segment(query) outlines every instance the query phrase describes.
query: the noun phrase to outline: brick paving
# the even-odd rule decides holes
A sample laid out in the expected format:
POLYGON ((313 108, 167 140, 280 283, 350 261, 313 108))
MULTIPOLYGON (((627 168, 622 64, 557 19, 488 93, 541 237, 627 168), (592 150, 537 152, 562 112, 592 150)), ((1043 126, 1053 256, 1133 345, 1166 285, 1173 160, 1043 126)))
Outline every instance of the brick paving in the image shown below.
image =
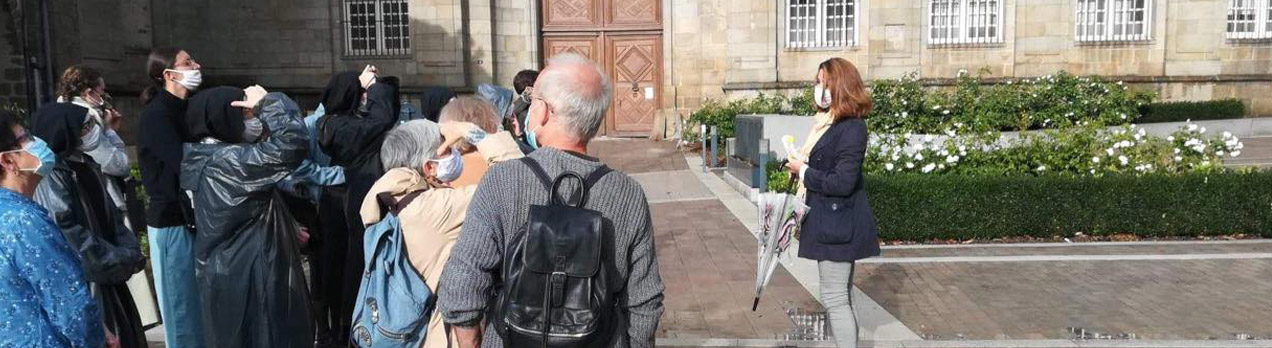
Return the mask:
POLYGON ((1134 244, 1097 242, 1093 243, 1065 244, 1042 244, 1022 246, 1011 245, 997 246, 971 246, 928 248, 890 248, 882 255, 882 259, 905 257, 957 257, 980 256, 1020 256, 1043 255, 1152 255, 1262 253, 1272 252, 1272 241, 1255 240, 1217 243, 1172 242, 1168 243, 1134 244))
MULTIPOLYGON (((889 263, 860 265, 856 285, 915 332, 929 339, 1063 339, 1072 337, 1067 328, 1076 327, 1107 334, 1132 333, 1141 339, 1232 339, 1238 332, 1258 337, 1272 337, 1272 265, 1272 259, 1239 259, 1235 260, 1176 260, 1017 262, 889 263)), ((935 249, 927 255, 920 255, 926 250, 907 250, 908 257, 959 255, 987 250, 982 248, 935 249)), ((1241 252, 1256 245, 1270 251, 1269 244, 1232 244, 1230 252, 1241 252)), ((1086 254, 1097 247, 1062 247, 1074 254, 1086 254)), ((1021 248, 1017 251, 1037 252, 1048 248, 1021 248)), ((1144 246, 1145 251, 1155 251, 1162 246, 1144 246)), ((885 255, 899 251, 886 249, 885 255)), ((1205 248, 1224 248, 1208 244, 1205 248)))
POLYGON ((776 270, 756 312, 750 312, 753 296, 757 242, 717 199, 687 202, 654 204, 651 208, 661 274, 666 285, 665 313, 660 324, 659 337, 678 338, 741 338, 772 339, 794 327, 785 313, 785 307, 797 307, 808 311, 821 309, 820 304, 781 266, 776 270))
POLYGON ((588 154, 601 159, 612 168, 630 174, 668 171, 685 170, 689 167, 673 141, 651 141, 642 139, 604 138, 590 142, 588 154))

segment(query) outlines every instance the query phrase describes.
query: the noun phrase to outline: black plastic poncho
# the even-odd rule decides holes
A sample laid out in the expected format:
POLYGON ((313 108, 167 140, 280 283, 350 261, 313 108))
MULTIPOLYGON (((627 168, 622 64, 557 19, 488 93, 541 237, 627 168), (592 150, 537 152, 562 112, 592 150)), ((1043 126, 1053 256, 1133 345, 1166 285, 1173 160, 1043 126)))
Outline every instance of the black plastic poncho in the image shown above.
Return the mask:
MULTIPOLYGON (((217 127, 211 127, 210 137, 199 143, 186 143, 181 175, 181 187, 192 192, 198 230, 194 243, 197 279, 202 300, 207 347, 308 347, 314 344, 307 288, 302 271, 297 236, 298 228, 275 189, 276 183, 285 177, 306 158, 308 143, 300 108, 282 93, 269 93, 256 108, 255 113, 265 124, 270 133, 264 140, 256 143, 225 143, 222 138, 234 138, 232 134, 218 134, 217 127)), ((203 120, 215 123, 243 115, 217 106, 232 101, 233 93, 212 93, 209 89, 192 98, 187 120, 203 120), (195 108, 203 104, 211 105, 205 108, 195 108)))

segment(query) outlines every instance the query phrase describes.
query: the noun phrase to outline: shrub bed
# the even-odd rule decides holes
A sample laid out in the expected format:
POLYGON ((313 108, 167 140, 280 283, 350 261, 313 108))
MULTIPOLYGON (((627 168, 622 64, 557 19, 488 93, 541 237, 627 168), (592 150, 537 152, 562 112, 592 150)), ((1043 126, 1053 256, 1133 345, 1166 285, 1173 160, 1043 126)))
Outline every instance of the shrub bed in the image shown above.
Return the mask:
POLYGON ((867 191, 883 240, 926 241, 938 239, 989 239, 1023 236, 1041 237, 1068 236, 1078 232, 1098 236, 1124 233, 1145 237, 1169 237, 1244 234, 1272 237, 1272 173, 1265 172, 1159 175, 1060 176, 894 175, 871 175, 866 178, 867 191))
POLYGON ((1167 102, 1150 103, 1140 108, 1140 117, 1134 120, 1139 123, 1181 122, 1190 120, 1194 121, 1201 120, 1236 119, 1243 118, 1246 112, 1244 104, 1240 100, 1234 99, 1221 99, 1223 100, 1201 101, 1167 102))

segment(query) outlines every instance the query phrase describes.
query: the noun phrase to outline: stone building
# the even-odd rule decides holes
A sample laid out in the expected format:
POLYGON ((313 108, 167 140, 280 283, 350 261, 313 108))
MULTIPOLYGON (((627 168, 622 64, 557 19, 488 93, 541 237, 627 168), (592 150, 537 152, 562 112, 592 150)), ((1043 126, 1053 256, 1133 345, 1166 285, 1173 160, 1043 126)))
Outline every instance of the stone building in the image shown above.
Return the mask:
POLYGON ((867 79, 888 79, 914 72, 931 84, 942 84, 961 70, 977 71, 986 68, 991 77, 1035 77, 1065 70, 1076 74, 1105 76, 1157 91, 1166 100, 1244 99, 1253 115, 1272 115, 1272 0, 504 0, 205 0, 46 0, 49 55, 23 54, 23 37, 30 53, 40 53, 40 0, 4 0, 0 24, 0 93, 0 101, 25 99, 37 74, 23 73, 23 57, 40 65, 48 57, 53 72, 79 61, 104 69, 117 100, 136 95, 145 84, 143 58, 152 47, 171 46, 189 50, 204 67, 207 84, 245 85, 253 82, 294 95, 309 109, 330 74, 375 63, 384 73, 400 76, 409 102, 423 86, 442 85, 469 92, 479 83, 509 84, 518 70, 537 68, 545 56, 566 51, 582 53, 601 63, 614 79, 615 101, 603 133, 612 136, 666 136, 674 133, 674 125, 707 99, 766 92, 793 92, 810 85, 818 63, 830 57, 843 57, 855 63, 867 79))

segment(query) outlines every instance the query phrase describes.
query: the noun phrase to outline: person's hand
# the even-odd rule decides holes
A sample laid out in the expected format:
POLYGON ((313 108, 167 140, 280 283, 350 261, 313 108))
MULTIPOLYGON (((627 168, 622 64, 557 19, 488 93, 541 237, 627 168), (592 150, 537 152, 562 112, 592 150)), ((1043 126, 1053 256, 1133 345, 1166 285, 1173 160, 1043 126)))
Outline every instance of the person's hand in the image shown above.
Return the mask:
POLYGON ((511 122, 510 122, 512 134, 520 138, 523 134, 522 133, 520 122, 516 116, 510 118, 511 122))
POLYGON ((105 109, 104 112, 104 121, 107 127, 115 131, 119 130, 122 124, 122 114, 118 110, 112 109, 105 109))
POLYGON ((436 151, 436 157, 441 157, 449 154, 451 148, 460 142, 465 140, 466 136, 470 133, 479 129, 475 124, 467 122, 451 122, 443 122, 439 125, 441 134, 443 138, 443 142, 436 151))
POLYGON ((254 85, 244 89, 245 96, 245 100, 232 102, 231 105, 237 107, 249 109, 254 109, 265 96, 268 92, 264 88, 259 85, 254 85))
POLYGON ((791 159, 786 163, 786 167, 789 172, 793 175, 799 175, 801 169, 805 166, 804 162, 797 159, 791 159))
POLYGON ((306 245, 309 241, 311 237, 308 228, 301 226, 298 230, 298 236, 297 234, 298 240, 300 245, 306 245))
POLYGON ((367 65, 359 76, 359 80, 363 89, 369 88, 369 86, 375 83, 378 75, 378 70, 375 66, 371 65, 367 65))
POLYGON ((106 348, 120 348, 120 343, 116 335, 113 334, 109 329, 105 329, 105 338, 106 348))

